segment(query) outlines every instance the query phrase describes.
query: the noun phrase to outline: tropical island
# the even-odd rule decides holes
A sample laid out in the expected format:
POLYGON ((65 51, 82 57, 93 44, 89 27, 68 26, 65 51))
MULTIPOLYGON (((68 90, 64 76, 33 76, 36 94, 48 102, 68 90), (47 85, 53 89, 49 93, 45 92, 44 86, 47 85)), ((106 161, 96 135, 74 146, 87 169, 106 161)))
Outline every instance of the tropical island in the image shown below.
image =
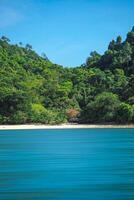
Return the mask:
POLYGON ((82 124, 134 124, 134 26, 128 34, 124 42, 119 35, 116 40, 112 40, 109 44, 107 49, 102 56, 95 51, 90 54, 85 63, 80 66, 72 68, 62 66, 57 64, 53 64, 44 54, 41 56, 36 53, 28 43, 24 48, 21 42, 18 44, 11 44, 9 39, 4 36, 1 37, 0 42, 0 124, 29 124, 33 123, 50 124, 75 123, 82 124))

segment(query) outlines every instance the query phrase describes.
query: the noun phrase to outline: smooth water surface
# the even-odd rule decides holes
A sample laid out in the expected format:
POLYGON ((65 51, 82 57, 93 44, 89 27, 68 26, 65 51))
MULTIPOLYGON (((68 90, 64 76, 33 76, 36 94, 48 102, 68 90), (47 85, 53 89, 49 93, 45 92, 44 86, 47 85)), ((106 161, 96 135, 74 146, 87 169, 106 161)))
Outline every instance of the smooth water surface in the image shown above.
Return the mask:
POLYGON ((134 200, 134 129, 67 129, 63 130, 34 130, 0 131, 0 200, 134 200))

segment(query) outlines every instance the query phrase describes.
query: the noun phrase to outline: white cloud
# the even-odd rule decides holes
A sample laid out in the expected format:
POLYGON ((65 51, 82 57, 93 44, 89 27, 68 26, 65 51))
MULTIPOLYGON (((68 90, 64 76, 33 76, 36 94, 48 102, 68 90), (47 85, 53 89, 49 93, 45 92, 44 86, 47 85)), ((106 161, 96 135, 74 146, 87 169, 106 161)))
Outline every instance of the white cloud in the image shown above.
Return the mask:
POLYGON ((21 13, 20 13, 16 10, 12 8, 6 7, 0 7, 0 28, 2 28, 14 25, 23 19, 23 17, 21 13))

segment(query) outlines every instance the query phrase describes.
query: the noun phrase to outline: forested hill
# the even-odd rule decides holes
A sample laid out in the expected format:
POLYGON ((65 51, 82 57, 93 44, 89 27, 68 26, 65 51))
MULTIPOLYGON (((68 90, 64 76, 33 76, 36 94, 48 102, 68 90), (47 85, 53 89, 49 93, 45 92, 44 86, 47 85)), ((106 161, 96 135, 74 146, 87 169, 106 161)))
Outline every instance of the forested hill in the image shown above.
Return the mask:
POLYGON ((54 64, 48 60, 46 56, 41 57, 37 53, 33 51, 31 45, 27 44, 24 48, 21 43, 14 45, 11 44, 9 39, 3 36, 0 40, 0 124, 10 124, 33 123, 56 124, 66 122, 91 123, 134 123, 134 27, 127 35, 126 39, 124 42, 119 35, 116 41, 112 40, 108 46, 108 50, 102 55, 100 55, 96 52, 92 52, 85 63, 79 67, 73 68, 65 68, 59 65, 54 64))

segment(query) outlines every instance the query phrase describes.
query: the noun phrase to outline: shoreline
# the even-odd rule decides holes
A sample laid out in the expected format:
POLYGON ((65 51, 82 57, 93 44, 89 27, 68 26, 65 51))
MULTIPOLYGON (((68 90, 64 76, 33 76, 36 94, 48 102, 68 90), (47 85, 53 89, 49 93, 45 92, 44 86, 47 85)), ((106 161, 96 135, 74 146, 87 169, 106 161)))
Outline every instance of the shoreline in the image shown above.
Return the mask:
POLYGON ((105 125, 101 124, 103 125, 97 124, 66 124, 54 125, 50 125, 34 124, 23 124, 19 125, 0 125, 0 130, 31 130, 36 129, 34 130, 41 129, 86 129, 103 128, 134 128, 134 124, 120 125, 113 125, 109 124, 105 125))

